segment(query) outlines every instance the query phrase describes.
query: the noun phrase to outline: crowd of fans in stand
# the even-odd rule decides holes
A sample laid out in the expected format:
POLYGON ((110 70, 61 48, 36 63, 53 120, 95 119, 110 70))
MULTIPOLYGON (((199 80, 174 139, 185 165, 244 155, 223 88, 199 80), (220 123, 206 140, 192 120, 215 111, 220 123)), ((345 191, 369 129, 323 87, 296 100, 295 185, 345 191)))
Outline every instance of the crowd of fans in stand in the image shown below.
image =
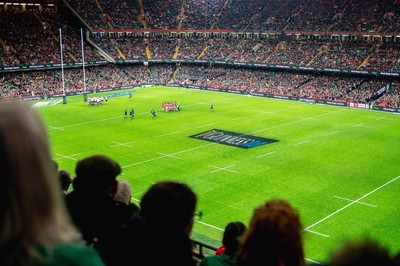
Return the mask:
MULTIPOLYGON (((169 37, 168 35, 150 36, 139 35, 135 37, 123 36, 114 37, 103 34, 93 34, 89 38, 115 59, 136 59, 159 58, 195 59, 199 58, 216 60, 265 63, 320 67, 375 70, 382 71, 400 71, 400 43, 386 43, 379 41, 360 41, 361 35, 357 41, 348 39, 344 40, 335 39, 331 37, 321 37, 314 40, 307 39, 299 40, 281 40, 273 38, 248 37, 244 36, 233 38, 229 35, 192 37, 193 34, 183 38, 169 37), (145 53, 148 47, 149 53, 145 53)), ((60 63, 59 27, 63 31, 64 62, 82 62, 82 55, 79 29, 67 26, 66 20, 52 8, 45 8, 41 11, 30 8, 23 12, 17 7, 10 6, 5 10, 0 10, 0 37, 3 41, 0 62, 1 66, 15 66, 60 63)), ((85 61, 103 60, 93 51, 90 45, 85 45, 85 61)), ((313 7, 318 8, 318 4, 314 2, 313 7)))
MULTIPOLYGON (((80 29, 77 29, 67 26, 67 21, 53 8, 45 8, 41 11, 31 8, 23 11, 16 7, 10 6, 5 10, 0 8, 0 39, 2 40, 0 50, 3 54, 0 58, 0 66, 7 66, 35 65, 46 64, 57 64, 61 62, 60 43, 60 28, 62 33, 63 52, 64 62, 82 62, 82 53, 80 29)), ((87 44, 84 48, 85 61, 91 61, 102 60, 102 58, 93 51, 87 44)))
POLYGON ((179 0, 159 1, 155 2, 143 0, 143 8, 136 2, 124 0, 114 0, 97 2, 88 0, 83 1, 69 0, 69 4, 95 29, 142 29, 144 21, 149 29, 178 29, 179 25, 184 29, 225 29, 259 31, 266 31, 270 30, 279 31, 286 30, 309 31, 325 31, 329 30, 336 31, 367 32, 371 31, 378 32, 399 32, 400 24, 399 20, 400 8, 397 1, 386 0, 382 1, 369 0, 365 1, 313 1, 309 3, 300 0, 292 1, 274 0, 270 1, 256 0, 250 2, 243 0, 235 0, 227 2, 223 0, 188 0, 183 2, 179 0), (121 8, 113 8, 117 6, 121 8))
MULTIPOLYGON (((370 101, 373 94, 392 80, 381 80, 298 73, 275 72, 266 70, 210 67, 197 71, 190 66, 162 65, 138 66, 87 68, 85 89, 81 69, 65 69, 65 88, 62 92, 62 78, 58 70, 49 70, 0 74, 0 98, 5 99, 17 97, 51 97, 55 94, 98 90, 123 86, 135 86, 143 84, 165 84, 169 83, 192 84, 203 87, 244 91, 248 93, 282 95, 317 99, 365 103, 370 101), (191 72, 197 72, 194 80, 191 72)), ((388 71, 400 71, 400 43, 371 42, 329 39, 281 40, 277 38, 249 38, 244 35, 233 37, 229 34, 215 35, 191 34, 178 38, 165 35, 144 36, 140 34, 133 37, 95 34, 89 38, 115 59, 198 59, 243 62, 256 62, 269 64, 388 71)), ((372 29, 377 25, 391 25, 391 29, 399 30, 395 18, 397 13, 392 14, 384 13, 388 8, 383 5, 377 6, 375 1, 365 1, 362 6, 356 1, 349 4, 340 1, 333 6, 330 2, 323 5, 319 1, 302 8, 300 2, 290 1, 280 8, 277 1, 270 1, 267 5, 262 1, 247 2, 236 0, 236 6, 225 6, 223 1, 185 1, 187 16, 182 17, 180 1, 171 0, 155 7, 143 0, 143 7, 131 2, 113 0, 96 4, 89 1, 70 1, 79 14, 90 6, 92 11, 86 13, 88 22, 107 27, 113 25, 122 29, 133 18, 148 22, 149 28, 172 28, 176 21, 168 18, 174 17, 183 22, 191 23, 190 29, 202 28, 187 15, 199 14, 206 10, 214 20, 214 27, 226 23, 233 29, 252 28, 256 25, 282 24, 285 17, 291 14, 286 29, 297 30, 293 25, 301 25, 299 29, 316 31, 325 29, 332 21, 328 18, 335 17, 332 26, 337 31, 348 30, 363 31, 345 15, 354 14, 357 7, 362 9, 352 20, 363 19, 363 26, 372 29), (240 12, 241 16, 231 12, 240 7, 248 12, 240 12), (132 11, 122 15, 124 7, 129 7, 132 11), (383 13, 384 20, 379 20, 378 15, 383 13), (164 5, 171 7, 167 12, 164 5), (345 9, 341 14, 336 12, 345 9), (273 14, 273 19, 267 19, 273 14), (337 25, 347 25, 341 28, 337 25), (102 12, 98 17, 100 8, 102 12)), ((0 64, 4 66, 15 66, 60 63, 58 31, 60 25, 63 33, 64 62, 81 62, 82 58, 79 30, 69 26, 63 16, 53 8, 36 9, 28 7, 24 10, 17 6, 9 6, 0 10, 0 37, 2 44, 0 64)), ((398 83, 394 82, 389 90, 373 103, 385 107, 397 108, 399 100, 398 83)), ((85 61, 94 61, 103 59, 89 46, 85 45, 85 61)), ((399 5, 389 5, 393 10, 397 10, 399 5)), ((211 19, 203 23, 211 25, 211 19)), ((139 24, 133 19, 133 24, 139 24)))
MULTIPOLYGON (((390 81, 370 78, 345 77, 338 75, 303 74, 299 73, 270 71, 251 69, 243 69, 235 67, 203 67, 187 65, 182 65, 177 68, 169 64, 154 64, 147 67, 142 65, 124 66, 112 66, 90 67, 86 68, 86 91, 95 92, 106 89, 127 86, 136 86, 152 84, 180 84, 211 88, 235 90, 255 95, 271 94, 273 95, 290 96, 320 100, 326 100, 344 102, 366 103, 370 101, 374 93, 386 85, 390 81)), ((21 97, 52 97, 56 94, 63 94, 61 72, 57 70, 47 70, 45 71, 33 71, 21 73, 7 73, 0 75, 0 99, 6 99, 21 97)), ((85 91, 83 80, 83 73, 82 69, 73 68, 64 70, 65 80, 64 93, 81 93, 85 91)), ((397 108, 399 100, 399 90, 400 84, 392 81, 390 90, 371 104, 393 108, 397 108)))

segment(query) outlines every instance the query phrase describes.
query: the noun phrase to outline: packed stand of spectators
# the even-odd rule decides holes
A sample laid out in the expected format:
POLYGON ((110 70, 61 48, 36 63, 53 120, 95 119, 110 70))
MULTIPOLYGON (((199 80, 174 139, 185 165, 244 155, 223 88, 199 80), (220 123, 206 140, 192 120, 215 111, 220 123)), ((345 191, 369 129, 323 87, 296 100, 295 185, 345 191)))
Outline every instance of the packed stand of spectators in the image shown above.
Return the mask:
POLYGON ((241 31, 245 30, 256 31, 280 31, 284 30, 305 31, 317 31, 384 32, 399 32, 400 28, 399 15, 400 8, 397 1, 385 0, 381 1, 371 0, 364 1, 360 0, 355 1, 339 0, 332 1, 328 0, 313 1, 309 0, 287 0, 283 1, 277 0, 270 1, 256 0, 250 2, 245 0, 235 0, 229 1, 185 0, 153 1, 143 0, 143 13, 142 15, 138 1, 114 0, 101 1, 89 0, 82 1, 68 0, 69 4, 89 23, 93 29, 138 29, 143 28, 142 21, 146 21, 149 29, 177 29, 180 22, 182 23, 182 29, 225 29, 241 31))
MULTIPOLYGON (((147 67, 142 65, 130 66, 113 66, 91 67, 86 69, 86 90, 95 91, 124 86, 138 86, 148 84, 166 84, 171 83, 191 85, 219 89, 227 89, 256 94, 268 94, 299 97, 317 100, 348 101, 362 103, 370 102, 374 93, 387 84, 390 80, 380 80, 371 78, 343 77, 338 75, 305 74, 300 73, 269 71, 258 69, 244 69, 236 67, 206 67, 182 65, 178 67, 170 64, 151 64, 147 67)), ((54 94, 62 94, 62 79, 60 71, 54 70, 39 71, 18 73, 7 73, 0 75, 1 98, 5 99, 19 97, 45 96, 50 97, 54 94)), ((84 91, 83 76, 82 69, 65 69, 65 93, 84 91)), ((391 102, 398 98, 398 90, 392 89, 393 96, 386 100, 391 102)))
POLYGON ((381 97, 377 99, 374 103, 374 105, 390 108, 399 108, 400 106, 400 83, 398 82, 393 82, 391 87, 390 90, 381 97))
MULTIPOLYGON (((256 12, 251 18, 244 29, 251 31, 282 31, 286 26, 291 17, 298 12, 303 7, 296 1, 287 0, 283 1, 281 0, 265 1, 259 0, 254 2, 257 7, 257 1, 259 7, 256 12)), ((253 10, 249 10, 250 13, 253 10)))
POLYGON ((224 8, 225 0, 215 0, 211 1, 207 0, 199 0, 195 1, 191 0, 186 2, 185 10, 183 21, 183 29, 188 29, 192 30, 197 29, 207 30, 214 29, 218 29, 218 27, 213 27, 216 22, 218 21, 224 11, 223 6, 224 8))
POLYGON ((127 59, 141 59, 146 58, 145 50, 146 42, 146 38, 142 37, 115 37, 115 38, 108 36, 93 35, 91 40, 95 41, 98 46, 111 56, 116 59, 123 59, 123 55, 127 59))
MULTIPOLYGON (((27 8, 24 12, 18 7, 9 6, 6 10, 0 9, 0 37, 6 45, 2 52, 3 56, 1 60, 2 66, 40 65, 38 64, 61 63, 60 49, 59 28, 62 32, 63 52, 63 59, 64 63, 82 61, 82 54, 80 30, 67 26, 66 20, 56 12, 55 8, 45 8, 41 11, 35 8, 27 8)), ((87 44, 85 47, 85 61, 95 61, 101 59, 87 44)))
POLYGON ((179 59, 197 59, 206 48, 207 46, 208 38, 204 37, 203 38, 201 34, 200 37, 178 39, 177 42, 179 46, 179 49, 177 57, 179 59))
POLYGON ((291 41, 289 42, 285 41, 279 43, 276 47, 275 51, 271 55, 270 57, 266 59, 266 62, 276 64, 296 65, 300 66, 304 66, 308 64, 318 53, 318 49, 320 48, 320 43, 316 42, 300 41, 291 41))
MULTIPOLYGON (((41 23, 45 26, 48 33, 52 35, 55 39, 59 40, 59 30, 61 27, 62 35, 63 51, 66 57, 66 62, 68 62, 68 57, 71 57, 72 61, 77 62, 83 62, 82 56, 81 35, 80 29, 76 29, 72 27, 68 26, 67 20, 53 9, 47 9, 47 11, 41 13, 40 17, 41 23)), ((85 62, 101 60, 101 57, 98 55, 84 42, 84 50, 85 62)), ((85 37, 85 33, 83 29, 83 34, 85 37)))
POLYGON ((182 29, 219 29, 261 31, 277 31, 292 30, 299 31, 384 32, 395 33, 400 31, 400 23, 398 17, 400 7, 396 1, 385 0, 384 2, 372 0, 364 1, 346 1, 342 0, 332 1, 266 1, 259 0, 250 2, 241 0, 228 1, 180 1, 176 0, 162 1, 158 4, 153 2, 143 1, 143 14, 140 13, 139 3, 135 1, 119 1, 113 0, 97 2, 93 0, 80 1, 70 0, 70 5, 95 29, 143 29, 142 21, 146 21, 149 29, 177 29, 180 22, 182 23, 182 29))
POLYGON ((139 18, 140 18, 140 12, 139 1, 132 1, 110 0, 99 0, 98 2, 100 6, 100 11, 102 11, 102 16, 106 18, 108 22, 110 22, 112 28, 117 29, 135 29, 142 28, 139 18))
MULTIPOLYGON (((264 12, 264 8, 269 9, 269 7, 274 6, 275 8, 279 8, 279 5, 274 5, 279 1, 273 1, 272 0, 273 4, 269 4, 265 1, 259 0, 249 2, 245 0, 234 0, 229 3, 228 8, 225 8, 223 13, 220 18, 218 22, 218 29, 247 30, 248 26, 251 24, 252 20, 262 16, 261 14, 264 12), (237 15, 240 14, 240 16, 237 15)), ((250 30, 254 30, 254 26, 253 28, 250 30)), ((288 2, 287 0, 283 2, 288 2)), ((280 3, 282 4, 282 0, 280 3)), ((269 11, 273 12, 272 10, 269 11)))
POLYGON ((52 35, 47 32, 46 28, 37 18, 39 12, 35 9, 29 10, 26 12, 20 11, 18 8, 10 7, 6 10, 0 9, 0 37, 9 47, 10 52, 14 54, 18 65, 35 65, 47 63, 60 63, 60 47, 58 41, 54 40, 52 35))
MULTIPOLYGON (((50 97, 54 94, 62 94, 62 73, 58 70, 48 70, 44 71, 32 71, 20 73, 4 73, 0 74, 0 78, 1 98, 5 99, 25 96, 26 97, 43 96, 50 97)), ((103 89, 130 85, 132 86, 149 83, 149 78, 145 67, 137 67, 127 68, 111 66, 103 66, 101 67, 89 67, 85 69, 86 83, 86 91, 97 91, 103 89)), ((64 72, 65 93, 76 92, 84 92, 83 72, 81 68, 68 68, 64 72)))
POLYGON ((197 85, 212 88, 237 90, 244 91, 255 94, 268 94, 299 97, 317 100, 326 100, 344 102, 350 101, 360 103, 365 103, 369 102, 373 94, 389 82, 373 79, 363 79, 352 77, 342 77, 338 75, 307 75, 295 73, 266 71, 265 70, 229 68, 202 68, 182 65, 174 79, 174 83, 197 85))
POLYGON ((359 69, 396 72, 400 70, 400 44, 381 44, 365 42, 330 40, 291 40, 283 41, 265 38, 255 39, 225 36, 213 37, 207 37, 203 35, 197 35, 193 38, 174 38, 165 36, 149 37, 117 37, 101 36, 97 34, 93 38, 96 43, 116 59, 121 58, 121 54, 114 47, 119 48, 127 59, 143 59, 147 58, 145 50, 148 45, 150 52, 150 58, 157 59, 172 59, 178 46, 177 59, 204 59, 243 62, 270 63, 280 65, 287 65, 347 69, 359 69))
POLYGON ((150 49, 151 57, 152 58, 159 59, 166 58, 168 59, 173 58, 173 55, 177 46, 177 39, 171 38, 167 38, 157 37, 155 38, 151 38, 148 40, 149 44, 148 44, 150 49))
POLYGON ((388 44, 382 43, 384 44, 376 44, 374 52, 368 59, 366 63, 361 67, 364 69, 372 70, 374 69, 378 69, 386 71, 393 71, 400 72, 400 44, 388 44))
POLYGON ((159 65, 151 65, 148 67, 150 74, 150 82, 153 84, 165 84, 169 83, 169 82, 172 77, 175 67, 174 65, 168 64, 161 64, 159 65))
POLYGON ((93 41, 105 52, 115 59, 119 59, 122 58, 120 53, 118 52, 117 47, 119 48, 119 44, 118 43, 117 38, 113 38, 107 35, 102 36, 97 34, 95 35, 93 35, 90 37, 92 41, 93 41))
POLYGON ((287 30, 302 31, 327 31, 334 21, 337 14, 342 12, 348 1, 344 0, 330 1, 332 0, 324 0, 316 1, 308 0, 300 4, 301 9, 291 15, 290 20, 286 28, 287 30))
POLYGON ((67 0, 68 4, 72 7, 74 11, 78 13, 82 18, 84 20, 94 29, 110 29, 107 19, 107 14, 102 14, 102 13, 98 6, 96 1, 94 0, 83 0, 85 1, 77 0, 67 0))
POLYGON ((367 32, 399 32, 400 28, 399 27, 398 15, 400 10, 400 6, 397 1, 385 0, 380 1, 372 0, 368 0, 364 1, 350 1, 343 11, 337 14, 337 23, 330 29, 333 31, 367 32))
POLYGON ((178 29, 178 25, 182 6, 182 0, 158 0, 148 1, 144 0, 143 3, 146 16, 145 18, 147 23, 147 26, 151 29, 178 29))

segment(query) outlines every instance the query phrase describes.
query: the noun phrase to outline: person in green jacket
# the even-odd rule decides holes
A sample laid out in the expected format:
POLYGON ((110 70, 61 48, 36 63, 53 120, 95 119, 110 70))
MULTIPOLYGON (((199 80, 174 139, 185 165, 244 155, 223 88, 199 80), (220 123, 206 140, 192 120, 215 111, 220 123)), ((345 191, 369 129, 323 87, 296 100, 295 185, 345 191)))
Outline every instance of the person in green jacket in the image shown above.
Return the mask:
POLYGON ((1 182, 0 191, 1 198, 0 203, 0 265, 5 266, 105 266, 99 254, 92 248, 84 244, 80 233, 73 225, 66 209, 64 196, 59 183, 58 175, 51 157, 49 140, 43 123, 37 111, 27 103, 21 102, 1 103, 0 108, 0 178, 1 182))

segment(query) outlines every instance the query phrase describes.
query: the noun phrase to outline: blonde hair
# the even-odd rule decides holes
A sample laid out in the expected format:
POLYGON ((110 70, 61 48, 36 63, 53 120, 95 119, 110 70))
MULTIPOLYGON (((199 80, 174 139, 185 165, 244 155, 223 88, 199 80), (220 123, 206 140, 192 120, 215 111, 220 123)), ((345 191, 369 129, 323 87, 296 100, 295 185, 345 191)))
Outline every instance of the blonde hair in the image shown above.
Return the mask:
POLYGON ((78 239, 80 235, 72 224, 64 204, 64 196, 61 190, 58 177, 51 158, 49 140, 43 123, 37 111, 28 104, 21 102, 1 103, 0 108, 0 198, 0 249, 7 252, 2 254, 0 258, 0 264, 10 263, 16 265, 24 265, 37 262, 40 258, 38 251, 38 247, 48 250, 58 244, 78 239))
POLYGON ((116 192, 113 197, 114 200, 118 202, 125 203, 123 204, 129 205, 131 201, 131 187, 129 183, 126 180, 122 179, 116 179, 117 183, 117 188, 116 192))

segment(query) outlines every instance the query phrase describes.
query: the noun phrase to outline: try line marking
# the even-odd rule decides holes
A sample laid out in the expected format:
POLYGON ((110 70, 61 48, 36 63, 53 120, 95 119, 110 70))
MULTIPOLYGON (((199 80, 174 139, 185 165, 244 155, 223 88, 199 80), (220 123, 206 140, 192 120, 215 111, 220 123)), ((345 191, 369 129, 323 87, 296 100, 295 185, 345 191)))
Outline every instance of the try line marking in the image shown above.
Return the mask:
POLYGON ((358 202, 363 199, 377 191, 384 187, 400 178, 400 176, 397 177, 391 180, 377 188, 364 195, 356 200, 353 201, 341 208, 325 217, 311 225, 304 229, 303 231, 307 231, 311 228, 328 219, 334 215, 338 213, 356 203, 360 203, 358 202))

